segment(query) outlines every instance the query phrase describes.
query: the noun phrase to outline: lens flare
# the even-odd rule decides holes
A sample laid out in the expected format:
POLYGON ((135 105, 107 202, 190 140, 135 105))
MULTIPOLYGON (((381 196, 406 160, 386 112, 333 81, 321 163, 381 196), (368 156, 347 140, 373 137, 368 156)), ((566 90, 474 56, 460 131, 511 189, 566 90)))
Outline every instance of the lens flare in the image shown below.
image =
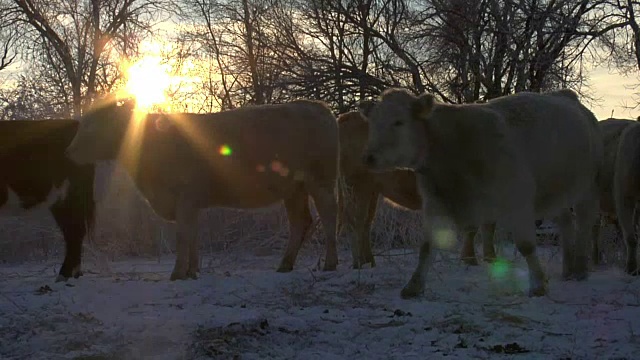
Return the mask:
POLYGON ((136 102, 136 106, 139 110, 146 111, 150 110, 153 106, 166 103, 167 99, 167 90, 171 84, 172 80, 170 73, 170 68, 167 64, 162 64, 162 58, 154 56, 148 56, 138 60, 126 68, 126 72, 127 82, 125 86, 125 93, 135 96, 136 102))
POLYGON ((506 278, 508 274, 509 270, 509 264, 505 259, 499 258, 495 260, 495 262, 490 266, 490 270, 491 277, 498 280, 502 280, 506 278))
POLYGON ((451 249, 455 245, 456 241, 456 237, 454 231, 447 229, 439 229, 434 232, 434 242, 436 247, 440 249, 451 249))
POLYGON ((229 156, 232 154, 232 150, 229 146, 225 144, 226 145, 222 145, 219 150, 219 154, 225 156, 229 156))

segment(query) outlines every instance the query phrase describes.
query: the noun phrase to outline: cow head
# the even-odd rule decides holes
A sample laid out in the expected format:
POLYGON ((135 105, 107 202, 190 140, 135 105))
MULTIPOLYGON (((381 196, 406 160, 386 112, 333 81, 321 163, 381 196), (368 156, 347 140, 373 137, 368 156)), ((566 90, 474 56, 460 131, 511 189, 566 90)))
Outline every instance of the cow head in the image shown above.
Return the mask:
POLYGON ((135 101, 131 100, 119 101, 111 98, 96 102, 80 119, 80 124, 76 134, 66 151, 67 156, 73 161, 80 164, 94 163, 101 160, 111 160, 116 158, 122 143, 129 127, 135 106, 135 101))
POLYGON ((360 112, 356 111, 340 114, 338 119, 340 146, 340 171, 343 176, 348 178, 368 173, 368 170, 362 162, 362 155, 367 142, 368 130, 368 124, 360 112))
POLYGON ((364 116, 368 119, 369 125, 368 142, 362 160, 372 171, 387 171, 396 168, 402 168, 417 169, 424 164, 426 153, 426 140, 425 135, 426 119, 430 114, 434 105, 434 99, 432 95, 426 94, 417 97, 402 89, 389 89, 383 93, 379 101, 373 104, 368 103, 361 105, 360 110, 364 116))

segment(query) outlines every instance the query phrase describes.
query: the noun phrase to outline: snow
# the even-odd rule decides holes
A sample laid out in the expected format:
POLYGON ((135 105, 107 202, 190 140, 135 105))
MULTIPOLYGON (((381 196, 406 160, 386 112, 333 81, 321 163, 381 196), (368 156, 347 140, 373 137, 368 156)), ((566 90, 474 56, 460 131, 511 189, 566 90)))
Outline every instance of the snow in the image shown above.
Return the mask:
POLYGON ((417 255, 409 250, 398 250, 377 257, 378 267, 355 270, 349 268, 350 253, 341 251, 341 263, 337 272, 316 271, 316 257, 302 253, 292 273, 275 273, 280 254, 257 256, 244 252, 213 255, 203 259, 203 272, 198 280, 172 282, 168 280, 175 258, 133 259, 109 263, 107 270, 85 258, 85 276, 65 283, 54 283, 56 262, 0 266, 0 359, 185 359, 228 358, 251 359, 447 359, 636 359, 640 351, 640 282, 616 268, 596 269, 586 282, 560 281, 560 256, 556 247, 539 248, 550 281, 548 297, 535 298, 526 297, 527 275, 525 262, 511 250, 503 251, 510 265, 502 276, 485 263, 475 267, 466 266, 457 261, 457 252, 441 252, 428 276, 428 290, 419 299, 403 300, 399 294, 417 261, 417 255))

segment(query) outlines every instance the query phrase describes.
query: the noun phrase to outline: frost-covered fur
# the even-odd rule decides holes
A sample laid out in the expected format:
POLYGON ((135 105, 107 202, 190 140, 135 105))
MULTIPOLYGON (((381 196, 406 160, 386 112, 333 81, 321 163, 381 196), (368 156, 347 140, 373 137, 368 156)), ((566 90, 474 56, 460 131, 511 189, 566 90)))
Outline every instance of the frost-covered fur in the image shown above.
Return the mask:
MULTIPOLYGON (((640 198, 640 123, 634 120, 618 119, 607 119, 599 122, 599 126, 603 137, 605 160, 602 173, 602 190, 600 199, 601 211, 606 218, 616 218, 623 235, 627 248, 626 272, 633 275, 639 275, 639 271, 637 263, 637 240, 635 228, 640 214, 636 209, 640 198)), ((597 240, 600 234, 596 233, 594 237, 594 258, 597 263, 599 255, 597 240)))
POLYGON ((298 100, 283 104, 247 106, 232 110, 206 114, 150 114, 132 117, 132 106, 128 104, 120 106, 114 101, 95 107, 82 116, 80 128, 66 152, 77 163, 94 163, 101 160, 116 159, 121 162, 155 212, 166 220, 177 222, 177 258, 171 279, 197 278, 199 259, 197 237, 197 222, 199 210, 212 207, 223 207, 249 209, 258 208, 284 201, 290 225, 289 241, 278 270, 282 272, 291 271, 303 240, 311 228, 312 220, 309 205, 309 197, 313 198, 326 235, 326 249, 325 270, 336 270, 338 259, 335 239, 337 211, 336 183, 338 170, 339 144, 337 121, 324 102, 298 100))
MULTIPOLYGON (((416 177, 414 172, 410 170, 399 170, 377 173, 371 172, 361 161, 368 135, 368 123, 358 110, 341 114, 338 118, 340 141, 340 157, 341 199, 342 223, 355 231, 355 235, 352 239, 352 246, 353 268, 360 268, 367 264, 375 267, 375 259, 372 252, 370 238, 370 230, 376 212, 379 196, 383 196, 395 204, 408 209, 417 210, 421 208, 421 200, 416 183, 416 177)), ((460 258, 467 264, 472 265, 478 265, 475 253, 474 239, 479 228, 469 227, 463 231, 464 242, 460 258)), ((484 260, 491 262, 496 258, 493 242, 495 230, 495 224, 486 224, 480 228, 483 241, 483 252, 484 260)))
POLYGON ((559 225, 563 240, 563 277, 581 280, 587 277, 587 247, 590 242, 591 229, 596 220, 598 205, 598 177, 603 157, 603 144, 594 115, 580 103, 575 93, 567 89, 544 94, 523 93, 497 98, 482 104, 451 105, 438 103, 430 93, 417 97, 402 89, 389 89, 383 93, 378 103, 361 109, 369 121, 369 139, 363 160, 373 171, 386 171, 397 168, 410 168, 418 172, 418 183, 423 199, 425 241, 421 247, 418 267, 401 293, 402 297, 414 297, 423 292, 426 274, 432 258, 431 245, 452 234, 447 229, 496 221, 513 234, 517 247, 528 263, 530 278, 530 296, 546 295, 546 277, 535 251, 535 218, 553 217, 559 225), (571 210, 574 206, 577 226, 573 226, 571 210))

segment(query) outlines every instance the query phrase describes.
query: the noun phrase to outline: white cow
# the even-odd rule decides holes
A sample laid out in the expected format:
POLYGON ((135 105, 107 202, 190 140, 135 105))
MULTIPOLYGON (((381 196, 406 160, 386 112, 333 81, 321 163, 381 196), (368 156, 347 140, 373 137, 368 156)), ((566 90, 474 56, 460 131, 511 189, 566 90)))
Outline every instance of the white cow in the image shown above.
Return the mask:
POLYGON ((591 228, 596 221, 598 205, 598 178, 603 159, 603 144, 595 116, 580 103, 576 94, 568 89, 547 93, 520 93, 494 99, 482 104, 451 105, 436 102, 432 95, 426 94, 417 97, 402 89, 389 89, 383 93, 379 101, 370 107, 363 103, 361 110, 369 121, 369 138, 363 160, 373 171, 386 171, 398 168, 408 168, 416 171, 423 204, 425 239, 420 250, 419 263, 411 279, 401 292, 403 298, 415 297, 423 291, 427 272, 432 256, 432 245, 435 236, 451 236, 450 229, 496 221, 513 234, 518 249, 527 261, 530 277, 529 296, 546 295, 546 277, 536 253, 535 219, 552 216, 558 224, 563 240, 563 278, 586 279, 591 228), (577 229, 573 225, 571 206, 575 210, 577 229))

